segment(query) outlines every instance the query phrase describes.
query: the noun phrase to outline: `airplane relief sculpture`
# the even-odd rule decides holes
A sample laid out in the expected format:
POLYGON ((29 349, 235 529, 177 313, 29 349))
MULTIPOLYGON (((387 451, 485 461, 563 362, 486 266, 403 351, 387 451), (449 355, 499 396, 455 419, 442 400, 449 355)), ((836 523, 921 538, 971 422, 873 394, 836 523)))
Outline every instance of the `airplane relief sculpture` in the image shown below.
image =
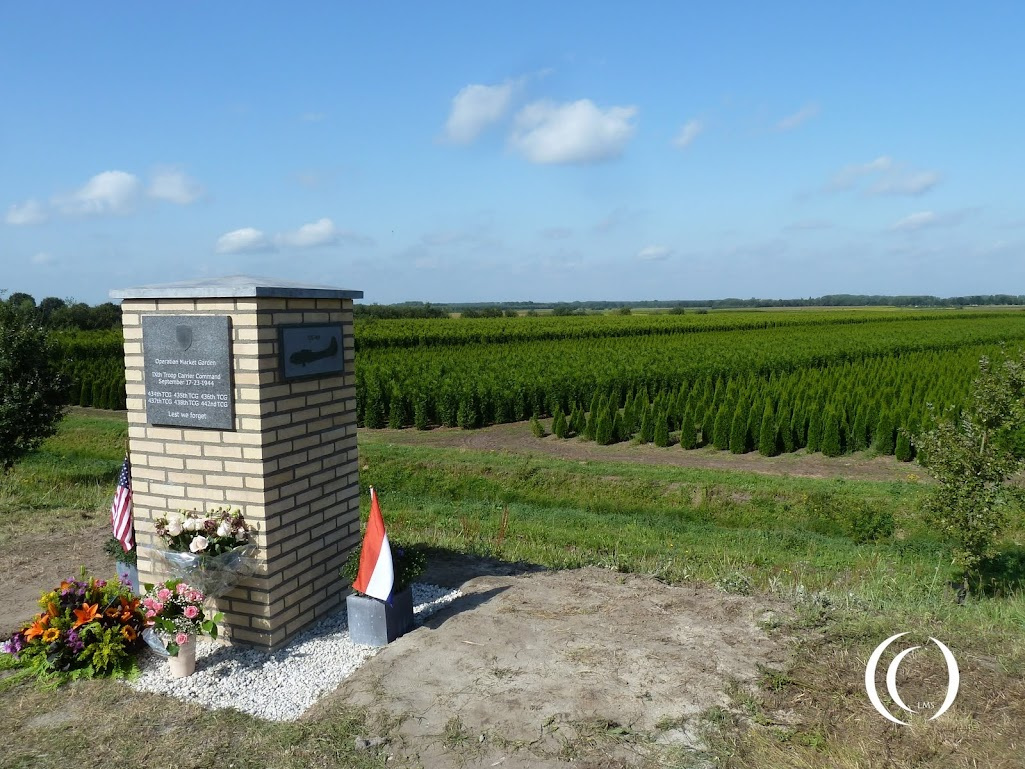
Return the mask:
POLYGON ((280 327, 280 340, 282 373, 285 380, 329 376, 343 373, 344 369, 343 328, 339 325, 294 325, 280 327))
POLYGON ((308 364, 326 358, 330 358, 337 355, 339 350, 338 340, 333 336, 328 346, 319 350, 304 349, 296 352, 290 355, 289 359, 292 364, 299 365, 304 367, 308 364))

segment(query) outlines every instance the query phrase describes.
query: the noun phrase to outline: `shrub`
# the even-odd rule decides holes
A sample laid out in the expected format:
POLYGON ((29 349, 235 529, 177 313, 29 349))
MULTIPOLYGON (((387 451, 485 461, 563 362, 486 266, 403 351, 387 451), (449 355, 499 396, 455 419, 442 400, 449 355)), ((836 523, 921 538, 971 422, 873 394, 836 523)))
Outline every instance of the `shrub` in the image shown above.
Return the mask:
POLYGON ((68 402, 67 380, 53 365, 54 352, 46 330, 26 316, 0 301, 0 474, 6 473, 25 455, 36 448, 47 438, 55 434, 68 402))
POLYGON ((728 409, 725 403, 719 409, 716 415, 712 435, 712 442, 715 447, 720 450, 725 450, 729 448, 730 429, 732 420, 732 412, 728 409))
POLYGON ((656 446, 665 447, 670 445, 670 441, 668 425, 668 416, 664 411, 660 411, 655 418, 655 424, 653 434, 653 441, 656 446))
POLYGON ((561 408, 556 407, 553 418, 552 431, 554 435, 560 438, 566 438, 568 435, 568 424, 565 416, 561 408))
POLYGON ((822 422, 822 429, 821 450, 824 455, 828 457, 837 457, 843 455, 842 438, 840 423, 840 419, 836 413, 830 410, 823 413, 822 422))
POLYGON ((595 425, 595 441, 600 445, 609 445, 613 443, 614 435, 614 423, 608 412, 607 408, 601 409, 595 425))
POLYGON ((680 436, 680 444, 682 449, 694 449, 697 445, 697 433, 692 411, 688 408, 685 408, 681 421, 680 436))
POLYGON ((759 453, 765 456, 776 456, 779 452, 779 438, 776 423, 775 416, 771 402, 767 402, 763 411, 762 422, 759 435, 759 453))
POLYGON ((1015 360, 1004 360, 996 367, 985 356, 979 361, 980 373, 973 383, 969 403, 956 423, 952 418, 938 419, 932 429, 916 437, 913 442, 919 453, 919 462, 939 482, 927 503, 926 510, 933 524, 954 542, 954 563, 962 570, 964 577, 963 591, 968 591, 970 576, 977 574, 982 561, 994 553, 994 545, 1006 525, 1011 511, 1015 505, 1015 495, 1007 486, 1007 481, 1025 465, 1011 450, 1005 437, 1025 423, 1025 354, 1015 360))

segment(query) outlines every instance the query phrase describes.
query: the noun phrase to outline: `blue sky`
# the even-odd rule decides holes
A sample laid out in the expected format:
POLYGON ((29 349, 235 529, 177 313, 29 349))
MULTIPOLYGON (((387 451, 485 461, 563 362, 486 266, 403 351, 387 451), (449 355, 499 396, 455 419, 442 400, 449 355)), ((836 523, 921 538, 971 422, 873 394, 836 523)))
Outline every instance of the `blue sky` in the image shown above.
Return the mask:
POLYGON ((82 4, 6 3, 0 36, 0 288, 100 303, 110 289, 242 272, 364 290, 366 302, 802 297, 829 293, 918 294, 1025 293, 1025 154, 1022 150, 1025 6, 1014 3, 524 3, 332 3, 82 4))

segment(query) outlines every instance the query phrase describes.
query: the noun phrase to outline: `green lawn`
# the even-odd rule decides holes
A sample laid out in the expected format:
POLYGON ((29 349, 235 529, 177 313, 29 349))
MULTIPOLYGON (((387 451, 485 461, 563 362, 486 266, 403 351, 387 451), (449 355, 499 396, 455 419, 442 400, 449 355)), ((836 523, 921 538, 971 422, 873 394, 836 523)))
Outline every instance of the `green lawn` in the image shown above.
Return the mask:
MULTIPOLYGON (((1006 536, 1002 557, 989 565, 986 597, 973 596, 961 607, 954 600, 949 550, 921 519, 919 510, 928 487, 912 481, 894 483, 805 479, 612 462, 576 462, 503 453, 389 444, 379 433, 360 432, 361 486, 376 485, 392 540, 560 568, 590 565, 650 574, 670 583, 708 583, 729 591, 777 595, 792 604, 795 616, 777 629, 793 639, 794 659, 791 669, 763 681, 758 695, 733 690, 731 707, 706 717, 719 766, 741 767, 1021 767, 1019 728, 1025 718, 1025 527, 1020 523, 1006 536), (910 728, 891 726, 868 707, 863 688, 864 664, 871 650, 886 637, 905 630, 923 644, 933 635, 951 646, 961 666, 962 689, 954 708, 937 722, 918 721, 910 728)), ((131 761, 205 767, 218 749, 218 765, 230 757, 236 766, 375 765, 378 757, 352 754, 352 737, 365 733, 367 714, 336 708, 300 725, 269 725, 234 713, 210 717, 196 708, 172 708, 178 715, 165 714, 166 702, 159 697, 129 694, 117 684, 99 681, 42 694, 25 681, 3 687, 6 702, 18 702, 8 748, 14 766, 76 765, 86 767, 131 761), (46 731, 49 748, 40 747, 32 719, 68 708, 99 712, 126 695, 133 710, 118 717, 124 729, 148 734, 146 745, 103 731, 108 742, 77 738, 77 730, 46 731), (179 714, 197 748, 181 754, 174 752, 179 714), (239 738, 237 747, 220 738, 225 729, 239 738)), ((124 415, 74 410, 56 436, 0 485, 0 549, 21 531, 77 530, 81 512, 107 508, 124 450, 124 415)), ((927 685, 945 686, 945 671, 929 663, 916 669, 927 685)))

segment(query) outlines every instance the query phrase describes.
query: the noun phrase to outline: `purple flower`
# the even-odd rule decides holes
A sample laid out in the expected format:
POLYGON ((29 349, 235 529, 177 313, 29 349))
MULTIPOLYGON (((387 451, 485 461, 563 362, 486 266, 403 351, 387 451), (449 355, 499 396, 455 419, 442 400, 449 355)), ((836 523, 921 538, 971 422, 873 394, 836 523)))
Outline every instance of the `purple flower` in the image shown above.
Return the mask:
POLYGON ((67 634, 65 640, 68 647, 72 652, 76 653, 81 652, 84 648, 84 642, 82 642, 75 630, 70 630, 67 634))
POLYGON ((7 653, 17 657, 24 647, 24 636, 20 631, 13 634, 9 640, 1 644, 0 645, 0 652, 7 653))

